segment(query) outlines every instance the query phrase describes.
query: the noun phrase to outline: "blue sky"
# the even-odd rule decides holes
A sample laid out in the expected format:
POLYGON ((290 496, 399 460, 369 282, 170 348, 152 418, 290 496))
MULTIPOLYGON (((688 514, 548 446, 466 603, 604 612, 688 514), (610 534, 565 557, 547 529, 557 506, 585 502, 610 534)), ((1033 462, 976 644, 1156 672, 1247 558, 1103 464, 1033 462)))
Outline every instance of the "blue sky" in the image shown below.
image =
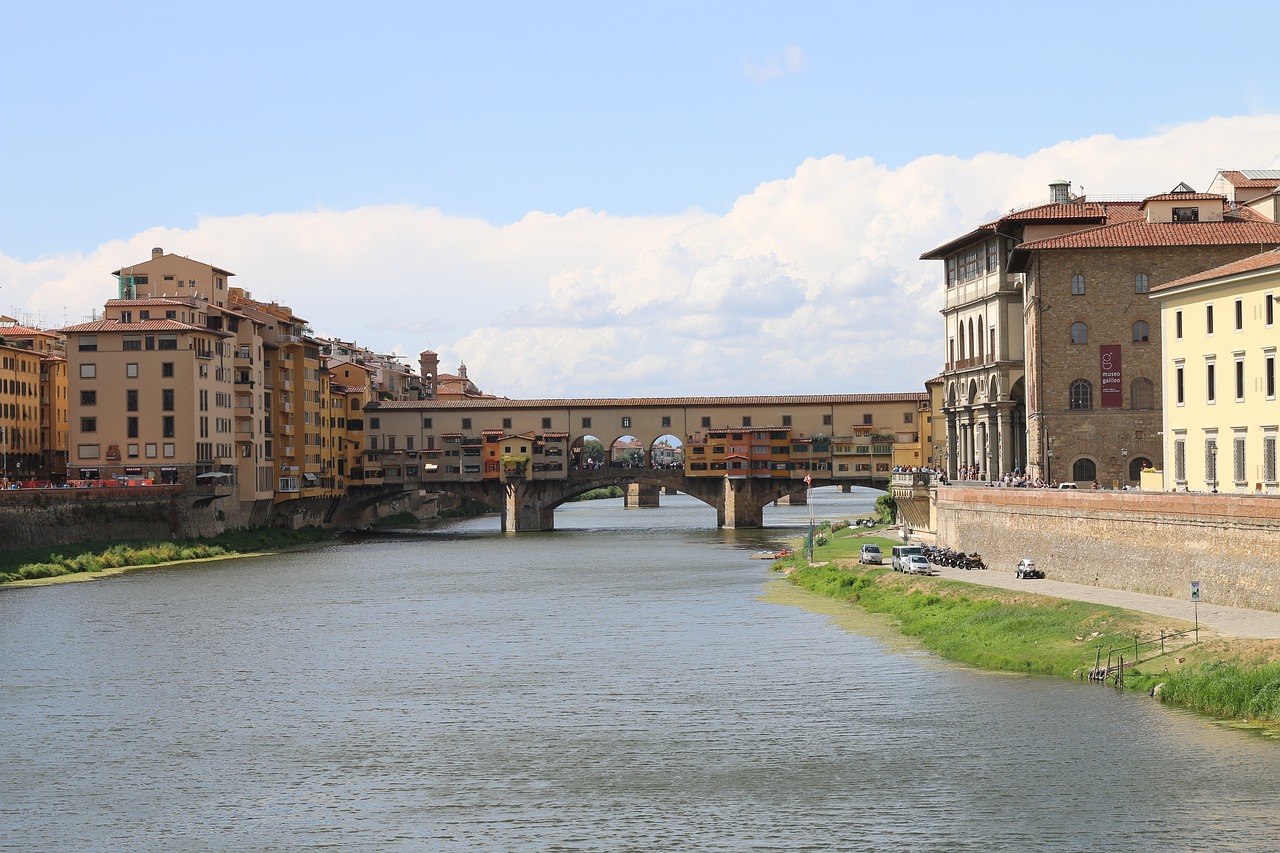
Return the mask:
POLYGON ((449 362, 463 358, 486 391, 529 395, 912 390, 939 368, 938 270, 914 257, 999 209, 1040 200, 1050 179, 1065 178, 1093 193, 1142 196, 1185 181, 1202 190, 1218 168, 1274 168, 1280 145, 1271 122, 1280 112, 1269 51, 1249 46, 1248 32, 1270 32, 1278 14, 1265 4, 938 4, 766 3, 347 4, 32 4, 6 11, 7 48, 0 60, 0 190, 0 311, 53 325, 76 321, 112 294, 111 268, 147 258, 151 244, 227 267, 255 294, 287 302, 322 332, 409 354, 431 345, 449 362), (681 373, 694 358, 733 362, 692 379, 681 373), (845 362, 836 373, 813 366, 831 351, 845 362), (914 342, 887 360, 881 350, 904 337, 914 342), (856 304, 863 323, 831 316, 856 304), (353 310, 349 293, 355 280, 364 296, 353 310))

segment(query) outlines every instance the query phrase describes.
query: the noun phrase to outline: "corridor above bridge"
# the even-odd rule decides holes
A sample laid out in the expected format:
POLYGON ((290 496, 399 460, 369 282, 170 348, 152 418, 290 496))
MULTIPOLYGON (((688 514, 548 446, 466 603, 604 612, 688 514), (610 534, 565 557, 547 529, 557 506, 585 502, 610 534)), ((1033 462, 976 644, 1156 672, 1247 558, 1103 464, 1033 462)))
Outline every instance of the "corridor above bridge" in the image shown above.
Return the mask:
POLYGON ((360 470, 350 472, 349 482, 473 482, 494 479, 565 479, 570 471, 598 464, 682 469, 686 477, 751 477, 885 485, 894 465, 920 465, 928 462, 933 438, 928 396, 922 392, 874 394, 719 397, 547 399, 528 400, 488 399, 371 402, 364 410, 364 451, 360 470), (635 456, 620 464, 611 455, 593 462, 584 451, 585 443, 595 438, 606 450, 623 441, 635 456))

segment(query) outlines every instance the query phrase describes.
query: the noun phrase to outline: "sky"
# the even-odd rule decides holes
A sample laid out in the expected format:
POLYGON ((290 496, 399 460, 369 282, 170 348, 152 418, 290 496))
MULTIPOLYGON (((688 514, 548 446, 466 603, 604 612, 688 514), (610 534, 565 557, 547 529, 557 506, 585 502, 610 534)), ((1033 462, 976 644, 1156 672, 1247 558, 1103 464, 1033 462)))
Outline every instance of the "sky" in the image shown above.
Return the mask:
POLYGON ((1088 195, 1137 198, 1187 183, 1203 191, 1219 169, 1280 168, 1280 94, 1266 47, 1250 46, 1248 32, 1272 32, 1280 14, 1271 4, 1137 3, 666 3, 120 3, 23 4, 4 13, 7 43, 0 65, 0 312, 50 329, 83 321, 116 293, 111 270, 148 259, 153 246, 226 268, 253 297, 289 305, 319 333, 409 357, 434 348, 447 370, 462 362, 484 391, 514 398, 916 392, 942 368, 942 266, 918 255, 1011 208, 1044 201, 1055 178, 1088 195))

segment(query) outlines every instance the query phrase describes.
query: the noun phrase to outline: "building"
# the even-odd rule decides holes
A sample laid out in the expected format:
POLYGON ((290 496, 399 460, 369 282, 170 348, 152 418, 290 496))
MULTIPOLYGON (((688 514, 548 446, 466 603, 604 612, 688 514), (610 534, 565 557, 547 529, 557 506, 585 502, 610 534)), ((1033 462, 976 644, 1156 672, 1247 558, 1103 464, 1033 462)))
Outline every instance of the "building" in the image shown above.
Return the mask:
POLYGON ((1276 494, 1280 489, 1277 477, 1277 440, 1280 435, 1280 406, 1277 402, 1277 303, 1280 299, 1280 252, 1272 250, 1154 287, 1150 298, 1158 302, 1164 331, 1162 360, 1164 364, 1163 441, 1165 450, 1164 489, 1197 491, 1276 494))
POLYGON ((1218 172, 1209 188, 1209 192, 1222 195, 1231 203, 1246 206, 1274 221, 1280 221, 1280 170, 1227 170, 1218 172))
POLYGON ((1024 276, 1027 394, 1027 445, 1030 470, 1048 480, 1097 481, 1106 487, 1138 483, 1142 469, 1162 466, 1162 335, 1159 311, 1148 295, 1152 288, 1280 245, 1280 225, 1247 207, 1235 206, 1219 194, 1199 193, 1180 183, 1173 191, 1148 197, 1137 206, 1137 218, 1126 215, 1090 230, 1025 241, 1010 252, 1009 271, 1024 276))
POLYGON ((1159 313, 1146 296, 1153 287, 1280 244, 1280 225, 1218 194, 1197 193, 1185 185, 1142 200, 1110 200, 1072 195, 1067 181, 1050 184, 1050 202, 1014 211, 922 255, 945 263, 943 405, 947 439, 942 453, 952 478, 968 468, 984 479, 1020 467, 1036 477, 1113 485, 1138 482, 1141 469, 1161 463, 1161 374, 1159 313))
MULTIPOLYGON (((25 350, 39 357, 39 464, 25 468, 25 476, 39 480, 60 483, 65 479, 69 443, 67 370, 64 339, 56 333, 19 324, 10 318, 0 318, 0 345, 25 350)), ((12 407, 9 411, 20 411, 21 401, 17 400, 21 379, 9 393, 0 392, 0 397, 14 397, 0 403, 0 413, 4 411, 5 401, 12 407)), ((32 448, 22 446, 23 453, 16 454, 12 462, 31 461, 25 458, 32 448)), ((14 440, 21 440, 21 426, 15 422, 14 440)), ((0 414, 0 431, 5 429, 4 415, 0 414)), ((5 432, 0 434, 0 446, 4 445, 5 432)), ((0 469, 0 477, 5 476, 4 469, 0 469)))

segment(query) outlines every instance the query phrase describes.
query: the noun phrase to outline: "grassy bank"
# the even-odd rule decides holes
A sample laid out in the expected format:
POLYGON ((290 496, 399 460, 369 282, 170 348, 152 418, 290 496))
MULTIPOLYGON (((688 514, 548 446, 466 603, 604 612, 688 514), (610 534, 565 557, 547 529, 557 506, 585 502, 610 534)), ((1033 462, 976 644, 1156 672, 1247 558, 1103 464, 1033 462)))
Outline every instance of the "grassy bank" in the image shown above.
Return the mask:
POLYGON ((126 543, 88 543, 60 546, 55 550, 45 548, 0 552, 0 583, 96 574, 110 570, 157 565, 165 563, 205 559, 271 550, 316 542, 332 538, 332 531, 315 528, 296 530, 266 529, 230 531, 220 536, 207 539, 126 543))
MULTIPOLYGON (((898 540, 840 532, 815 549, 815 559, 827 564, 807 568, 802 558, 779 561, 779 568, 792 570, 788 579, 807 590, 891 617, 903 633, 918 638, 923 645, 946 658, 992 670, 1079 678, 1093 665, 1096 649, 1131 645, 1135 635, 1148 639, 1173 626, 1167 618, 1111 607, 936 578, 898 574, 886 567, 861 567, 855 559, 862 543, 871 541, 886 550, 898 540)), ((1225 719, 1241 719, 1273 725, 1280 724, 1280 641, 1217 638, 1147 656, 1125 674, 1125 687, 1147 692, 1159 685, 1159 697, 1164 701, 1225 719)))

